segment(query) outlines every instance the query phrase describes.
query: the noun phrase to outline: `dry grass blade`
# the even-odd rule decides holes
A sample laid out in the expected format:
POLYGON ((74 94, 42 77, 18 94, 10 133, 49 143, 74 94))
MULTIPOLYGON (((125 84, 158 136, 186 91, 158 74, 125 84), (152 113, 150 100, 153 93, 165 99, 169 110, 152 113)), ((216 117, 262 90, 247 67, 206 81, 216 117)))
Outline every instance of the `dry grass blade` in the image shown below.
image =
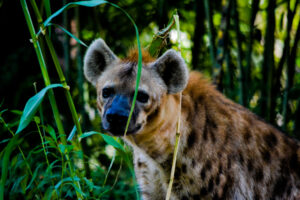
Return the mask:
MULTIPOLYGON (((178 119, 176 129, 176 138, 174 151, 173 156, 171 172, 170 176, 170 180, 166 196, 166 200, 169 200, 171 195, 172 187, 174 178, 175 170, 177 155, 179 147, 181 135, 180 129, 181 113, 181 104, 182 94, 180 91, 180 95, 179 110, 178 119)), ((179 18, 178 14, 176 14, 173 16, 175 21, 177 30, 178 48, 179 53, 181 54, 181 46, 180 33, 180 29, 179 18)))

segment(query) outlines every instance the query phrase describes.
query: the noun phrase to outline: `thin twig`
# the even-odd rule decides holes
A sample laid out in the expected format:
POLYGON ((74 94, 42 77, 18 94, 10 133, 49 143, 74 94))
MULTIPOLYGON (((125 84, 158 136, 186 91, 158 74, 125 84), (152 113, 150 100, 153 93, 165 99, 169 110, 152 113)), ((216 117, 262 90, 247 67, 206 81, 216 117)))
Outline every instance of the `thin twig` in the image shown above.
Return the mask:
MULTIPOLYGON (((178 119, 176 129, 176 135, 175 146, 173 156, 172 166, 171 170, 170 179, 166 196, 166 200, 169 200, 171 196, 172 187, 174 179, 175 169, 177 157, 177 155, 179 147, 181 135, 180 129, 181 113, 181 106, 182 96, 182 92, 180 92, 179 110, 178 119)), ((176 25, 178 36, 178 50, 181 55, 180 29, 179 18, 178 14, 176 14, 173 16, 176 23, 176 25)))

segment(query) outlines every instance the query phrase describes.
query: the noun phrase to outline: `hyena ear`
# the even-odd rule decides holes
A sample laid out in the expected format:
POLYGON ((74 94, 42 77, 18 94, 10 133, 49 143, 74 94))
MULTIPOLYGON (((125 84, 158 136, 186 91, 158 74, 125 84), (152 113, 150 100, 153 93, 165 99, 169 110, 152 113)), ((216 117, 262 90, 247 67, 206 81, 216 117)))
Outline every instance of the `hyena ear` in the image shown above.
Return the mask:
POLYGON ((152 64, 152 66, 163 80, 167 87, 168 93, 171 94, 177 93, 181 91, 186 87, 188 80, 188 70, 183 58, 181 57, 179 53, 174 50, 168 50, 152 64))
POLYGON ((110 49, 102 39, 97 39, 89 46, 84 58, 84 73, 87 80, 91 82, 95 87, 97 80, 97 79, 108 65, 109 65, 114 61, 118 59, 117 57, 110 49))

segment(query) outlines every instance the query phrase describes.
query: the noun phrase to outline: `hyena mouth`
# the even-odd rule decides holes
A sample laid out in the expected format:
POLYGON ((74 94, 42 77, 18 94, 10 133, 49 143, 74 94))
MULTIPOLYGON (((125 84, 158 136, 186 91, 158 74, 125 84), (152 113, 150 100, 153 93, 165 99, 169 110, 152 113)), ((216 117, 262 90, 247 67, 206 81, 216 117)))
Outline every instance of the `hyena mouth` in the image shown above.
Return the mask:
MULTIPOLYGON (((125 132, 125 127, 121 126, 111 126, 105 129, 104 127, 104 130, 115 136, 123 136, 125 132)), ((132 128, 128 128, 126 135, 129 135, 137 133, 141 128, 142 127, 141 124, 140 124, 136 125, 136 126, 132 128)))

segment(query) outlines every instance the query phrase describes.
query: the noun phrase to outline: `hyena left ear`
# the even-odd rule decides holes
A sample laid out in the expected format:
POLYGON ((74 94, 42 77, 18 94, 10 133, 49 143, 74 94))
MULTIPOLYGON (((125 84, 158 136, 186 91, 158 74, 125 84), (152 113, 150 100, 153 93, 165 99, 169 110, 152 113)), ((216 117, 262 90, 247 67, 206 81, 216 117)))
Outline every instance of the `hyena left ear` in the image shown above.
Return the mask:
POLYGON ((84 58, 84 73, 87 80, 91 82, 95 87, 97 80, 97 79, 108 65, 109 65, 114 61, 118 59, 117 57, 110 49, 102 39, 97 39, 89 46, 84 58))
POLYGON ((179 53, 174 50, 168 50, 152 64, 152 66, 162 79, 166 85, 168 93, 171 94, 177 93, 181 91, 186 87, 188 80, 188 70, 183 58, 181 57, 179 53))

